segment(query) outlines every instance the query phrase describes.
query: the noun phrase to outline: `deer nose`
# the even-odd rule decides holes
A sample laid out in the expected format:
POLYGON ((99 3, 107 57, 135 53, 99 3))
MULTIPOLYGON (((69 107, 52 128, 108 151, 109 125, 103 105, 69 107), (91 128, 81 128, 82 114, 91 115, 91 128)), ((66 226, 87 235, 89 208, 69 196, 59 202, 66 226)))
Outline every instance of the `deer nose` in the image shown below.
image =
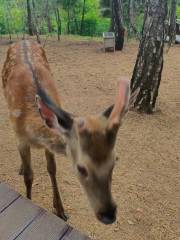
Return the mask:
POLYGON ((111 224, 115 222, 116 220, 116 213, 117 209, 116 205, 113 205, 111 206, 107 209, 103 211, 100 211, 97 215, 98 218, 102 223, 107 224, 111 224))

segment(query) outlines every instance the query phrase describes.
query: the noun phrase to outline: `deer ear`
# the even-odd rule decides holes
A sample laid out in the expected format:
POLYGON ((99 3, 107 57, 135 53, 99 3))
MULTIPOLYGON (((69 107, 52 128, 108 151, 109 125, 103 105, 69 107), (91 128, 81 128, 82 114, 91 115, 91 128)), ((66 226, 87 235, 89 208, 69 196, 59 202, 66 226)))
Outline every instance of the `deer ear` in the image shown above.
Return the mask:
POLYGON ((49 127, 49 128, 57 133, 67 133, 71 130, 73 121, 71 117, 65 112, 59 108, 58 110, 55 105, 53 106, 51 102, 51 106, 49 103, 47 104, 43 101, 39 95, 36 95, 36 101, 41 118, 43 119, 47 127, 49 127))
POLYGON ((120 125, 122 119, 125 114, 127 113, 128 109, 129 102, 130 88, 130 83, 128 79, 124 78, 125 79, 121 79, 119 83, 118 93, 116 99, 115 104, 108 108, 103 114, 106 118, 108 118, 109 123, 108 124, 108 128, 111 129, 115 124, 116 126, 120 125))

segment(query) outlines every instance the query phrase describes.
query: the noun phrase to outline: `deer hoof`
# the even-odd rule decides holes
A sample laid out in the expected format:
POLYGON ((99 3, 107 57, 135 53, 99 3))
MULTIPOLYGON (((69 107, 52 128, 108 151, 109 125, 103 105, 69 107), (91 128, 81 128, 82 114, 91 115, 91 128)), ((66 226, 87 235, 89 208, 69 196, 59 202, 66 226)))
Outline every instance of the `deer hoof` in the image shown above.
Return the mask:
POLYGON ((62 218, 65 222, 66 221, 69 219, 69 215, 64 213, 62 214, 60 214, 62 215, 58 217, 62 218))
POLYGON ((60 212, 62 213, 56 213, 58 212, 54 209, 53 213, 59 217, 63 220, 66 221, 69 219, 69 215, 63 212, 64 213, 60 212))
POLYGON ((19 175, 23 176, 24 174, 24 170, 22 165, 19 170, 19 175))

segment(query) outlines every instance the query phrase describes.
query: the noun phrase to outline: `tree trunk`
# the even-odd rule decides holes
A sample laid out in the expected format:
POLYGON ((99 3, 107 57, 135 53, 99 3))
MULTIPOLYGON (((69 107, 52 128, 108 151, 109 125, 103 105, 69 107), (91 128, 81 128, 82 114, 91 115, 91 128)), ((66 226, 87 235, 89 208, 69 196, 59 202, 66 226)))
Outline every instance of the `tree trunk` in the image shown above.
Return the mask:
POLYGON ((67 34, 70 34, 70 5, 71 1, 69 0, 68 3, 68 7, 67 11, 68 15, 67 28, 67 34))
POLYGON ((171 8, 170 21, 169 32, 168 30, 169 41, 168 43, 169 47, 173 44, 175 43, 176 37, 176 7, 177 1, 175 0, 171 0, 171 8))
POLYGON ((133 0, 129 0, 128 8, 129 22, 129 28, 130 34, 135 34, 138 38, 138 32, 135 25, 135 12, 134 14, 135 8, 135 1, 133 0))
POLYGON ((131 86, 132 94, 139 89, 136 100, 134 103, 134 108, 142 112, 148 113, 152 113, 154 110, 160 84, 161 79, 161 75, 163 67, 163 59, 164 39, 165 21, 167 14, 167 0, 147 0, 145 7, 145 13, 143 26, 142 37, 140 43, 139 50, 133 74, 131 82, 131 86))
POLYGON ((39 23, 37 18, 36 11, 35 1, 33 0, 32 1, 33 9, 34 21, 35 25, 34 23, 34 29, 36 37, 38 43, 41 44, 40 36, 39 29, 39 23))
POLYGON ((76 30, 76 34, 79 34, 80 32, 77 19, 76 16, 75 9, 73 9, 73 12, 75 24, 76 30))
POLYGON ((12 21, 12 17, 10 13, 10 2, 6 0, 5 9, 5 20, 7 24, 5 25, 7 25, 7 29, 9 37, 9 43, 12 43, 12 23, 11 25, 12 21))
POLYGON ((111 26, 110 30, 114 32, 115 32, 115 49, 118 50, 122 50, 124 45, 124 32, 125 30, 123 26, 123 17, 122 4, 122 0, 112 0, 111 3, 111 26))
POLYGON ((80 34, 82 34, 84 29, 84 22, 85 12, 85 8, 86 0, 84 0, 83 5, 82 17, 81 22, 80 34))
POLYGON ((12 36, 9 22, 9 19, 7 17, 7 28, 9 36, 9 42, 12 43, 12 36))
POLYGON ((46 8, 45 12, 46 10, 45 16, 47 21, 48 31, 50 34, 52 32, 52 28, 51 19, 49 13, 49 1, 47 0, 46 3, 46 8))
POLYGON ((57 23, 57 27, 58 41, 60 41, 61 29, 61 19, 60 14, 58 6, 55 10, 56 21, 57 23))
POLYGON ((30 0, 27 0, 27 14, 28 28, 29 35, 33 36, 33 31, 32 16, 31 9, 30 0))

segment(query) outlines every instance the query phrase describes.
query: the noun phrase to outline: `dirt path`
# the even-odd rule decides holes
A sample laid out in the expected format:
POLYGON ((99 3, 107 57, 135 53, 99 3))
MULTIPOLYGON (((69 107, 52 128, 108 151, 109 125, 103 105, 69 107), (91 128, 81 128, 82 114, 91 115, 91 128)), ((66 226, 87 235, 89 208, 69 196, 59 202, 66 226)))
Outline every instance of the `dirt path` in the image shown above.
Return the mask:
MULTIPOLYGON (((142 115, 130 112, 118 135, 117 150, 119 157, 113 176, 113 188, 114 196, 118 204, 118 220, 113 226, 104 226, 96 220, 84 194, 72 170, 70 161, 61 156, 57 156, 58 180, 66 210, 71 217, 69 221, 73 226, 97 240, 180 240, 180 234, 180 45, 172 48, 166 56, 162 82, 158 104, 159 111, 152 116, 142 115)), ((97 113, 102 111, 114 101, 118 76, 125 75, 131 76, 136 57, 138 45, 132 42, 126 46, 123 52, 115 53, 104 53, 100 51, 101 43, 81 41, 76 41, 65 38, 59 43, 53 41, 49 42, 46 48, 48 58, 55 78, 58 82, 59 90, 65 106, 68 110, 78 114, 97 113)), ((7 182, 16 190, 25 195, 25 190, 22 177, 17 174, 20 163, 19 156, 16 147, 16 140, 8 119, 8 113, 1 87, 0 90, 0 180, 7 182)), ((33 151, 33 161, 35 176, 33 187, 33 201, 51 212, 52 207, 51 188, 43 152, 33 151)), ((4 60, 7 46, 0 44, 0 71, 4 60)))

